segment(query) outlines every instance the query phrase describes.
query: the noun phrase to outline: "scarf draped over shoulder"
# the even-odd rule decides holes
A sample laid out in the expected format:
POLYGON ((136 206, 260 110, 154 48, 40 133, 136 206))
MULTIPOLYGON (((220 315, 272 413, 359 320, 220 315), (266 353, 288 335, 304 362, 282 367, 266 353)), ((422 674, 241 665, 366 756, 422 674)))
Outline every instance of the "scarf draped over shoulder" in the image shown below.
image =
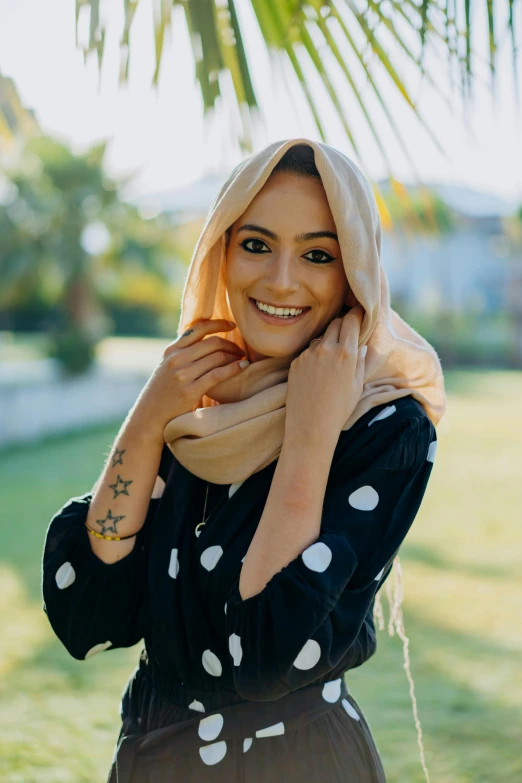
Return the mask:
MULTIPOLYGON (((372 186, 360 169, 343 153, 331 146, 304 138, 296 138, 272 143, 244 160, 233 170, 212 204, 194 251, 183 289, 178 335, 200 319, 235 319, 228 303, 225 280, 226 231, 245 211, 286 151, 297 143, 311 146, 336 227, 346 276, 353 293, 364 310, 359 345, 367 345, 364 386, 360 400, 341 430, 347 430, 371 408, 410 394, 420 402, 435 425, 442 417, 446 405, 442 370, 435 350, 391 308, 388 283, 381 261, 381 225, 372 186)), ((217 384, 201 400, 198 407, 171 420, 164 429, 164 439, 176 459, 196 476, 213 483, 226 484, 241 482, 279 457, 284 435, 285 407, 288 373, 293 357, 269 357, 253 363, 236 375, 217 384)), ((244 339, 237 329, 219 334, 247 351, 244 339)))

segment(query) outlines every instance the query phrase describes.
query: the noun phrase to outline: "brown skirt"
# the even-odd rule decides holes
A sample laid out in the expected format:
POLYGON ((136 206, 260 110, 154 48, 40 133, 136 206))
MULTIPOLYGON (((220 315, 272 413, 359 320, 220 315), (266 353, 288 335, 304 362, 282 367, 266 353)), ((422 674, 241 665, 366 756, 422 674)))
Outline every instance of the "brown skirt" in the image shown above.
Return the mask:
POLYGON ((121 707, 122 723, 107 783, 200 783, 210 781, 226 783, 370 783, 386 783, 385 774, 369 727, 358 704, 348 691, 343 678, 293 691, 280 699, 262 702, 244 701, 237 694, 193 689, 180 683, 169 683, 168 694, 150 674, 137 670, 124 695, 121 707))

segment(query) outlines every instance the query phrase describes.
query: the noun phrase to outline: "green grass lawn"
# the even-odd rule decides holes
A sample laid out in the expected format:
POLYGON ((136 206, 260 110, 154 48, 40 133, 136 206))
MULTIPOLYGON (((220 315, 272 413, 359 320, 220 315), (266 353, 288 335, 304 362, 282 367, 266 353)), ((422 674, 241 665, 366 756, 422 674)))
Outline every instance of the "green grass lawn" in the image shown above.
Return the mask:
MULTIPOLYGON (((427 761, 432 783, 514 783, 522 781, 522 577, 520 571, 522 544, 522 414, 522 373, 449 372, 449 410, 439 429, 439 449, 425 501, 401 554, 405 591, 404 615, 427 761)), ((119 702, 127 680, 137 662, 141 644, 129 650, 109 651, 82 663, 71 658, 55 638, 40 605, 40 563, 45 530, 52 515, 71 496, 88 490, 97 478, 117 426, 0 453, 0 474, 2 482, 0 572, 0 781, 7 783, 100 783, 106 779, 119 726, 119 702)), ((401 640, 378 632, 379 651, 367 664, 347 675, 347 685, 369 719, 390 783, 423 783, 401 640)), ((389 607, 382 595, 386 620, 389 607)))

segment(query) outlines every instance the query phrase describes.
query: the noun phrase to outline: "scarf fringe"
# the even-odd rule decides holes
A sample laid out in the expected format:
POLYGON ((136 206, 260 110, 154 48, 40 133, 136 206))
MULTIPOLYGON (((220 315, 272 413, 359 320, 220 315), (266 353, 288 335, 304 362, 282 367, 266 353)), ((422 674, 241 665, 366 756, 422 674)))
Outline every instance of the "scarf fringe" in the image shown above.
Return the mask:
MULTIPOLYGON (((402 608, 404 593, 401 564, 398 554, 394 559, 392 571, 385 583, 385 587, 390 611, 388 626, 388 632, 391 637, 397 634, 403 643, 404 667, 409 683, 409 689, 412 705, 415 724, 417 731, 417 743, 419 747, 421 764, 427 783, 431 782, 426 764, 422 736, 422 730, 419 718, 414 688, 414 683, 410 668, 409 645, 409 639, 405 633, 404 620, 402 608), (393 585, 391 579, 393 573, 394 578, 393 585)), ((375 599, 373 616, 379 630, 384 630, 385 625, 383 609, 380 592, 378 592, 375 599)))

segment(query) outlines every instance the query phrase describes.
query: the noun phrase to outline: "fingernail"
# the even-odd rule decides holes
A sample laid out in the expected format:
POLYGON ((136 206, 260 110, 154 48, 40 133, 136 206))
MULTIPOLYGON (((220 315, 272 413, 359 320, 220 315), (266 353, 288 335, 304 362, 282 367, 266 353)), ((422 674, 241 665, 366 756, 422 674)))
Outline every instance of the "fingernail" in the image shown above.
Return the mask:
POLYGON ((242 360, 239 362, 239 366, 242 368, 244 368, 249 365, 249 361, 245 359, 246 360, 242 360))
POLYGON ((230 321, 229 319, 228 323, 232 326, 235 327, 236 325, 234 321, 230 321))

